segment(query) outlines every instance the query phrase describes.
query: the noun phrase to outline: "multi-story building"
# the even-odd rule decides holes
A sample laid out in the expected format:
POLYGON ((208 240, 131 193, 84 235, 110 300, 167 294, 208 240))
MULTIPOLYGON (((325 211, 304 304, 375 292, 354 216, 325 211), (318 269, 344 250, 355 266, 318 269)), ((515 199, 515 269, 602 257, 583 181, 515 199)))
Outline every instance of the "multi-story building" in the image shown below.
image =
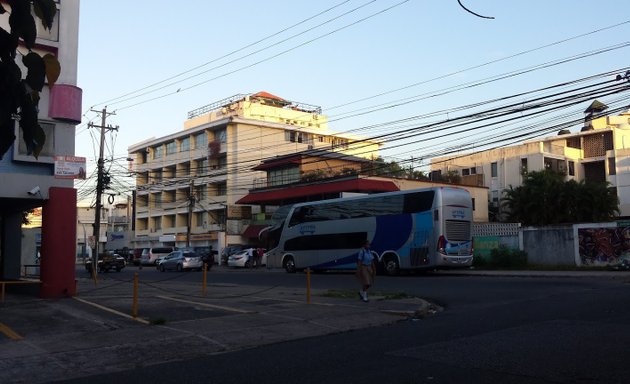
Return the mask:
POLYGON ((212 246, 216 251, 229 244, 241 244, 248 241, 242 235, 252 215, 259 212, 259 207, 234 204, 254 187, 266 183, 266 172, 252 169, 262 161, 276 156, 309 150, 325 149, 365 158, 376 157, 381 143, 352 135, 335 133, 329 129, 327 119, 319 107, 286 100, 264 92, 249 95, 238 95, 205 106, 190 112, 183 130, 157 139, 152 139, 130 146, 128 150, 136 171, 135 220, 135 248, 162 243, 179 246, 203 247, 212 246))
MULTIPOLYGON (((36 19, 37 38, 32 51, 43 57, 48 54, 55 56, 61 65, 61 72, 55 84, 46 84, 40 94, 38 121, 47 138, 38 157, 33 156, 24 143, 22 129, 15 123, 15 143, 0 159, 0 176, 2 183, 0 195, 0 279, 19 279, 21 270, 21 225, 24 212, 42 206, 41 259, 41 295, 45 297, 56 297, 70 295, 75 292, 76 196, 76 191, 73 187, 73 170, 84 173, 80 166, 82 160, 75 157, 75 125, 81 121, 81 89, 77 87, 77 58, 79 19, 79 0, 55 1, 57 11, 51 30, 44 29, 41 22, 36 19)), ((9 11, 0 15, 0 27, 10 31, 8 20, 11 13, 9 4, 2 0, 3 9, 9 11)), ((17 49, 24 55, 29 50, 20 43, 17 49)), ((23 74, 28 72, 22 68, 23 74)))
POLYGON ((453 157, 433 158, 431 168, 433 174, 444 174, 455 171, 461 175, 463 183, 488 187, 490 206, 500 210, 503 191, 511 186, 516 187, 520 185, 528 172, 549 169, 565 173, 567 180, 606 181, 616 189, 621 216, 630 216, 630 111, 614 116, 597 117, 597 113, 602 111, 607 107, 596 101, 586 110, 585 124, 579 133, 572 133, 567 130, 562 130, 555 136, 529 141, 520 145, 505 147, 453 157))

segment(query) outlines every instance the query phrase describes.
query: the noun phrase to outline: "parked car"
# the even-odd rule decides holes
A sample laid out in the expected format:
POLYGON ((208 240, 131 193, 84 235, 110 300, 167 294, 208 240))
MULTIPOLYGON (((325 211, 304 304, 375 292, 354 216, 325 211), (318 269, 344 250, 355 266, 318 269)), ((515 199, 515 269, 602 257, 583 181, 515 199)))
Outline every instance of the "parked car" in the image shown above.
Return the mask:
POLYGON ((180 271, 187 270, 202 270, 203 266, 202 258, 196 253, 192 251, 177 250, 172 252, 161 261, 157 267, 159 271, 174 270, 180 271))
POLYGON ((228 260, 229 256, 242 252, 245 249, 252 248, 252 246, 250 245, 237 244, 233 245, 229 245, 223 248, 221 252, 220 259, 220 260, 221 265, 224 265, 228 264, 228 260))
MULTIPOLYGON (((120 255, 116 253, 107 252, 99 255, 98 262, 98 272, 107 272, 113 269, 119 272, 126 267, 126 259, 120 255)), ((87 272, 92 273, 92 257, 86 259, 85 267, 87 272)))
POLYGON ((143 248, 137 248, 133 250, 133 252, 131 261, 135 266, 140 265, 142 256, 143 248))
POLYGON ((165 246, 167 247, 160 247, 144 248, 142 252, 141 259, 141 265, 155 265, 158 257, 165 255, 167 255, 176 250, 176 247, 165 246))
MULTIPOLYGON (((249 268, 254 265, 254 260, 253 256, 257 248, 249 247, 251 248, 244 249, 237 253, 230 255, 227 260, 227 265, 230 267, 242 267, 249 268)), ((266 251, 267 250, 263 249, 263 255, 261 261, 261 265, 266 265, 266 251)))
POLYGON ((168 254, 164 254, 159 256, 155 261, 155 265, 158 266, 163 261, 170 255, 170 253, 168 254))

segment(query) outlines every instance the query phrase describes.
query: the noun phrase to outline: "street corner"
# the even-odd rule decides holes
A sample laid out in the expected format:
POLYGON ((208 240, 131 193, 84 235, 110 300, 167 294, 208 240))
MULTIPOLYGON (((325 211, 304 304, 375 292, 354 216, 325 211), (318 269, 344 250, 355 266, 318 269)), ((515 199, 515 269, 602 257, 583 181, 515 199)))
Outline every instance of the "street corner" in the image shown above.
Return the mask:
POLYGON ((399 299, 391 299, 375 297, 373 298, 377 300, 381 300, 381 304, 379 306, 380 311, 387 314, 398 316, 404 319, 411 319, 418 320, 433 316, 444 310, 444 308, 436 304, 422 298, 418 297, 399 299))

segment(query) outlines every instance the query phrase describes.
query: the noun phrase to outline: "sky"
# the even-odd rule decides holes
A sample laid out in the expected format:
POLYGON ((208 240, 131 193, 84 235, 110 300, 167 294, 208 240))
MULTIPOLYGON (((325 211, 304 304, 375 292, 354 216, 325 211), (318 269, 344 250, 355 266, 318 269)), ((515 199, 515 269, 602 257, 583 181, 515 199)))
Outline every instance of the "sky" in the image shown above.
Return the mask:
MULTIPOLYGON (((159 137, 181 131, 189 111, 236 94, 266 91, 289 100, 320 106, 328 117, 330 130, 374 137, 450 119, 480 109, 456 108, 491 99, 509 96, 630 66, 630 17, 624 0, 509 0, 460 0, 476 16, 462 8, 457 0, 382 0, 258 1, 242 0, 237 2, 184 0, 180 2, 134 0, 81 1, 79 40, 78 84, 83 90, 83 121, 77 128, 75 155, 88 158, 88 170, 95 172, 99 131, 87 128, 88 122, 100 123, 100 116, 92 110, 113 112, 106 123, 119 129, 107 135, 105 156, 124 160, 129 146, 153 137, 159 137), (512 75, 489 82, 491 78, 507 74, 512 75)), ((517 131, 520 126, 496 127, 449 135, 435 131, 400 141, 386 139, 381 155, 390 160, 418 159, 413 166, 427 165, 429 158, 443 148, 474 143, 480 147, 505 130, 517 131)), ((590 103, 586 101, 562 112, 579 119, 590 103)), ((612 95, 597 99, 610 105, 629 104, 630 99, 612 95)), ((526 103, 527 96, 515 99, 526 103)))

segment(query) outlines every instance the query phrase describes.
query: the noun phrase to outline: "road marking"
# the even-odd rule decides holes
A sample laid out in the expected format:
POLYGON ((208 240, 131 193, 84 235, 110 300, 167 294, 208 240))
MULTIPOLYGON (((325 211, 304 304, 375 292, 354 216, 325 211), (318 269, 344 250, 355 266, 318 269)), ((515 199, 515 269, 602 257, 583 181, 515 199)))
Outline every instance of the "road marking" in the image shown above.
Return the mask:
POLYGON ((235 308, 216 305, 187 300, 170 297, 166 296, 162 296, 158 295, 157 297, 166 300, 168 300, 196 305, 228 311, 247 314, 250 313, 256 313, 253 311, 242 310, 235 308))
POLYGON ((23 339, 20 335, 15 332, 10 328, 4 324, 0 322, 0 332, 1 332, 11 339, 15 340, 19 340, 23 339))
POLYGON ((115 310, 111 308, 107 307, 79 298, 75 296, 71 297, 78 301, 95 307, 108 312, 127 318, 132 320, 137 321, 146 325, 150 324, 149 321, 143 319, 138 317, 134 317, 125 313, 115 310))

